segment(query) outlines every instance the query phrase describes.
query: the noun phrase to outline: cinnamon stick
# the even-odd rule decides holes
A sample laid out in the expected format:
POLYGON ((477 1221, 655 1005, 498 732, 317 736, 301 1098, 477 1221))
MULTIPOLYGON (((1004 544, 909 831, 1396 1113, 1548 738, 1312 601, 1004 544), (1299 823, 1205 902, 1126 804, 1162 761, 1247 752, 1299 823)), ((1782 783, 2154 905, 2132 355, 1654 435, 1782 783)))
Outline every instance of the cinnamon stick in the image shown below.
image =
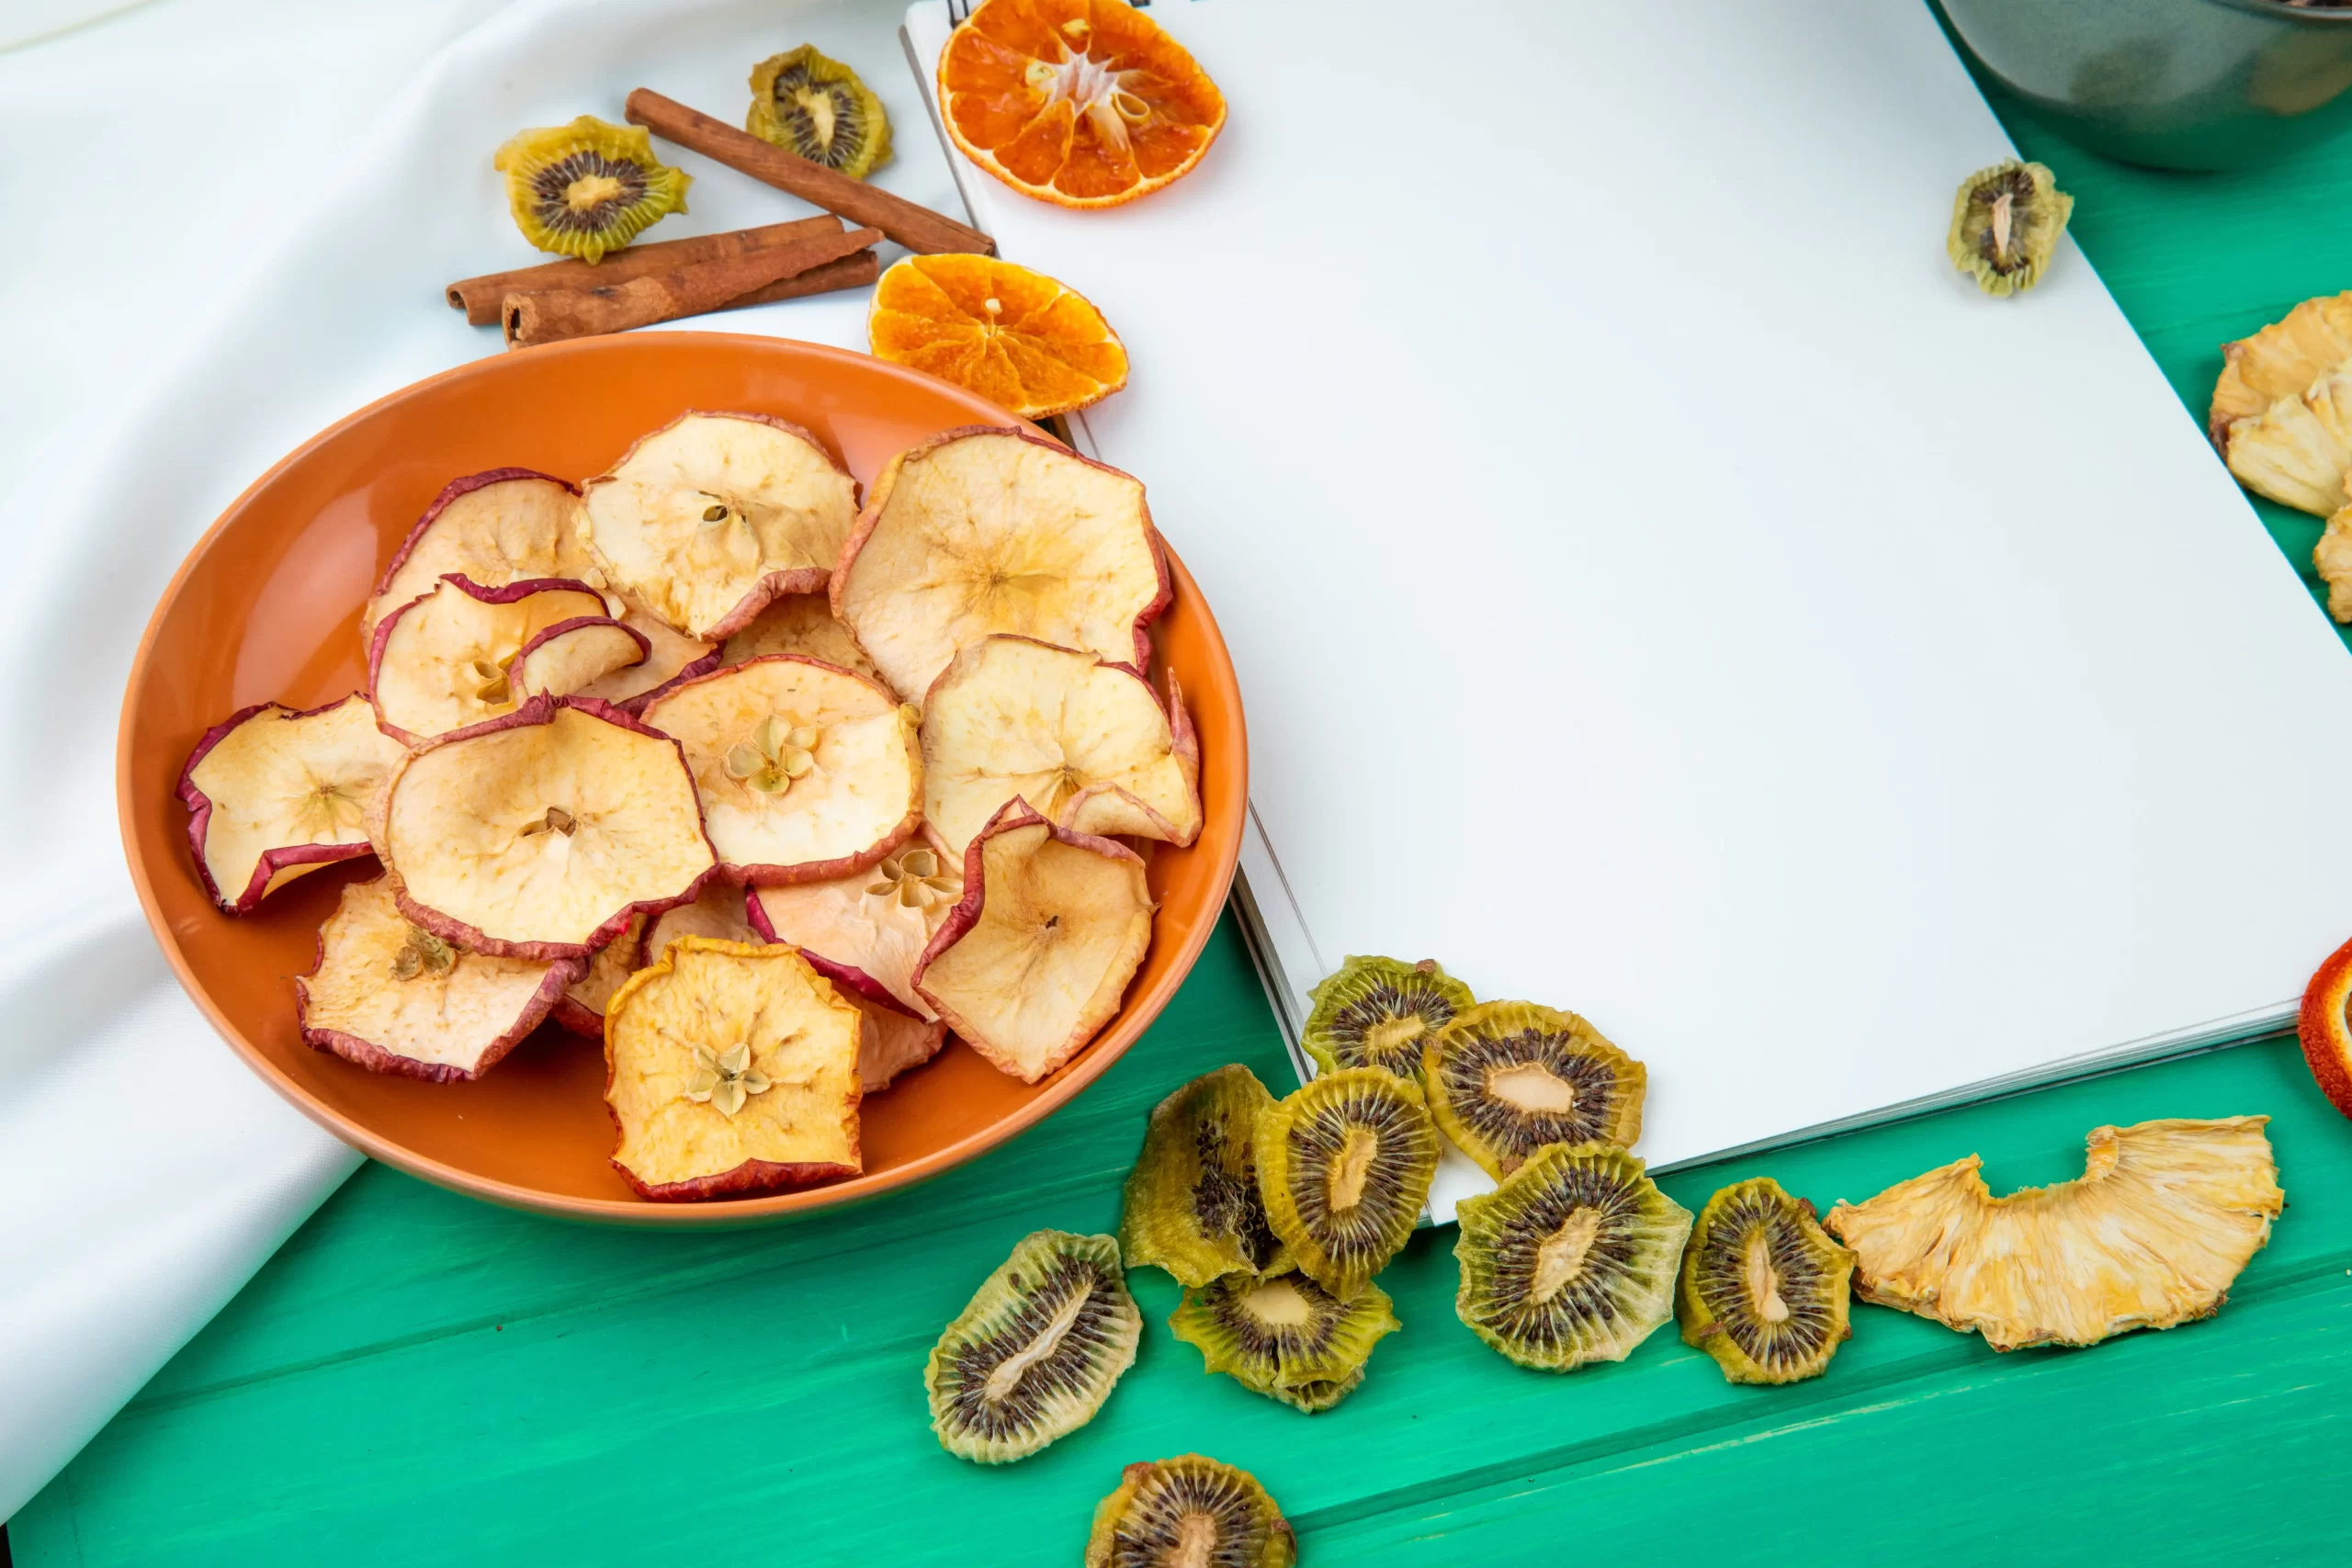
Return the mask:
POLYGON ((805 159, 647 88, 631 91, 625 104, 626 118, 662 137, 856 223, 876 228, 908 249, 922 254, 958 253, 995 254, 995 243, 988 235, 937 212, 805 159))
POLYGON ((811 248, 822 251, 812 258, 816 267, 841 261, 876 243, 882 236, 876 230, 864 229, 824 238, 817 247, 802 242, 679 267, 616 283, 518 292, 508 295, 502 304, 502 322, 509 347, 520 347, 621 331, 755 302, 748 297, 765 293, 783 281, 797 281, 811 270, 811 248))
POLYGON ((446 290, 448 304, 465 311, 469 325, 499 323, 503 300, 510 294, 569 288, 595 288, 764 250, 781 244, 841 233, 840 220, 823 214, 794 221, 700 236, 637 244, 608 254, 596 265, 571 258, 455 281, 446 290))

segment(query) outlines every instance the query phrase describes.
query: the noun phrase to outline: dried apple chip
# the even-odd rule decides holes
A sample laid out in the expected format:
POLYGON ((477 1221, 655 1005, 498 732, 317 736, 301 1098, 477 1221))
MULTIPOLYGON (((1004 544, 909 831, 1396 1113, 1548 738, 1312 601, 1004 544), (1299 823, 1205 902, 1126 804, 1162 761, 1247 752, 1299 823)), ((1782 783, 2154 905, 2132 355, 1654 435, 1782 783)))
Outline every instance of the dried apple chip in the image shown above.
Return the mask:
POLYGON ((799 654, 847 670, 885 685, 880 673, 842 624, 833 616, 828 596, 822 592, 787 594, 771 603, 750 624, 726 639, 719 662, 730 666, 772 654, 799 654))
POLYGON ((646 918, 641 914, 633 918, 621 935, 596 952, 587 963, 585 972, 562 992, 550 1014, 552 1021, 567 1031, 591 1038, 601 1038, 605 1010, 611 998, 645 961, 646 918))
POLYGON ((2266 1241, 2285 1202, 2262 1115, 2208 1121, 2171 1119, 2092 1130, 2083 1178, 1994 1199, 1973 1156, 1897 1184, 1860 1205, 1840 1201, 1822 1224, 1856 1255, 1852 1289, 1863 1300, 1912 1312, 1962 1332, 1977 1331, 1997 1351, 2049 1344, 2084 1346, 2137 1327, 2166 1328, 2218 1311, 2237 1274, 2266 1241))
POLYGON ((243 709, 204 734, 185 765, 177 793, 190 813, 189 834, 197 869, 210 897, 230 914, 249 913, 272 889, 323 865, 372 853, 366 829, 367 815, 403 747, 379 731, 366 694, 356 694, 315 709, 297 711, 271 702, 243 709))
POLYGON ((647 704, 679 684, 720 667, 720 650, 716 644, 685 637, 626 595, 615 595, 621 606, 619 616, 622 625, 647 639, 648 655, 642 662, 615 671, 580 689, 576 694, 605 700, 628 712, 640 712, 647 704))
POLYGON ((2332 297, 2315 297, 2296 306, 2286 317, 2247 338, 2223 345, 2224 367, 2217 381, 2209 416, 2209 431, 2217 446, 2223 445, 2230 426, 2237 420, 2260 416, 2282 398, 2301 396, 2324 373, 2352 357, 2352 290, 2332 297))
POLYGON ((926 947, 964 895, 962 867, 922 844, 902 848, 870 869, 821 882, 756 888, 748 906, 749 918, 765 940, 792 943, 835 969, 852 969, 884 990, 899 1005, 926 1021, 938 1016, 914 988, 913 973, 926 947))
POLYGON ((587 546, 612 586, 634 597, 681 633, 701 640, 721 640, 747 624, 775 597, 824 588, 856 518, 856 484, 813 434, 782 421, 757 414, 690 412, 639 440, 615 467, 583 486, 587 546))
POLYGON ((718 862, 703 829, 692 775, 676 741, 605 704, 587 699, 540 697, 503 716, 437 739, 402 760, 385 784, 372 831, 405 914, 433 934, 472 951, 541 959, 587 956, 622 933, 638 912, 654 913, 692 898, 718 862))
POLYGON ((828 879, 870 867, 915 831, 921 817, 921 762, 912 714, 880 686, 849 672, 797 656, 777 655, 723 669, 682 684, 645 707, 645 720, 680 741, 699 789, 710 837, 731 879, 762 885, 828 879))
POLYGON ((525 698, 513 688, 512 668, 525 648, 553 628, 576 621, 606 619, 602 596, 580 582, 561 580, 525 580, 492 589, 456 574, 443 579, 430 592, 390 613, 378 626, 368 670, 377 720, 385 732, 411 745, 514 710, 525 698))
POLYGON ((651 653, 650 639, 642 633, 607 616, 594 615, 560 622, 536 634, 514 655, 507 671, 510 693, 516 702, 539 694, 559 696, 579 692, 616 671, 642 663, 651 653))
POLYGON ((569 482, 526 468, 506 467, 453 479, 430 504, 395 554, 361 614, 363 644, 372 650, 377 625, 390 612, 431 591, 445 575, 457 574, 491 588, 529 579, 566 579, 601 586, 581 537, 579 491, 569 482))
POLYGON ((1021 637, 997 634, 959 651, 928 693, 921 728, 925 791, 924 818, 944 848, 959 856, 973 835, 1009 801, 1019 797, 1045 817, 1084 833, 1135 835, 1186 846, 1202 825, 1198 745, 1171 671, 1169 709, 1164 712, 1145 681, 1129 668, 1021 637))
POLYGON ((860 1172, 858 1055, 861 1015, 795 951, 686 936, 676 939, 613 998, 606 1013, 607 1101, 619 1133, 613 1164, 641 1196, 661 1201, 687 1201, 803 1185, 860 1172))
POLYGON ((311 971, 294 980, 303 1038, 308 1043, 374 1071, 444 1082, 476 1079, 548 1017, 583 969, 582 960, 543 961, 481 955, 460 950, 411 923, 397 905, 389 877, 345 886, 337 908, 320 931, 318 957, 311 971))
POLYGON ((1143 670, 1149 660, 1147 628, 1171 600, 1166 564, 1139 480, 1022 430, 973 427, 945 432, 894 457, 876 481, 831 583, 832 608, 898 693, 925 693, 959 649, 992 633, 1015 633, 1143 670))
MULTIPOLYGON (((869 1095, 886 1089, 900 1074, 933 1058, 944 1046, 946 1025, 919 1014, 869 974, 796 942, 813 968, 833 982, 840 994, 860 1010, 864 1024, 857 1065, 863 1091, 869 1095)), ((759 908, 760 900, 770 894, 789 897, 833 885, 819 884, 789 888, 754 889, 747 891, 714 879, 694 903, 665 912, 655 924, 649 953, 658 955, 675 937, 691 934, 747 942, 775 942, 759 908)), ((910 967, 920 951, 922 937, 918 935, 905 960, 910 967)), ((875 879, 871 872, 852 878, 861 888, 875 879)))
POLYGON ((967 855, 964 896, 926 949, 912 976, 915 989, 962 1039, 1000 1069, 1030 1083, 1037 1082, 1076 1055, 1114 1016, 1150 943, 1153 909, 1140 857, 1112 840, 1061 829, 1018 800, 1008 804, 973 840, 967 855))

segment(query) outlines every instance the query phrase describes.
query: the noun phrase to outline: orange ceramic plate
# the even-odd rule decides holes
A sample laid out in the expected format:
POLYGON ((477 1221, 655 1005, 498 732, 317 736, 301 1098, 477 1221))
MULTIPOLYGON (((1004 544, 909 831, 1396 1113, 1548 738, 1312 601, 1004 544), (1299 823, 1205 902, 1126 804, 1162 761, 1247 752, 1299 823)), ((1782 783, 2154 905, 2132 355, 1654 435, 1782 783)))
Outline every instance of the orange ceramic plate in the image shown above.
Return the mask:
POLYGON ((1193 846, 1153 854, 1148 883, 1161 903, 1150 952, 1118 1016, 1079 1057, 1035 1087, 1004 1077, 960 1043, 865 1105, 864 1176, 799 1191, 699 1204, 639 1201, 608 1163, 614 1142, 599 1046, 546 1027, 477 1084, 439 1086, 369 1073, 301 1043, 289 977, 311 967, 317 931, 345 882, 378 874, 372 859, 300 878, 243 919, 220 914, 199 886, 175 785, 187 753, 207 728, 240 707, 271 698, 306 708, 358 688, 364 677, 356 617, 379 571, 424 507, 452 476, 517 465, 578 479, 603 470, 638 435, 692 408, 771 412, 818 434, 865 484, 892 455, 940 429, 1010 419, 976 395, 869 357, 803 344, 720 333, 642 333, 587 339, 489 358, 423 381, 341 421, 280 462, 232 505, 185 562, 153 615, 130 674, 118 739, 118 812, 132 876, 154 933, 183 985, 248 1066, 311 1118, 369 1155, 427 1180, 503 1204, 584 1220, 679 1227, 736 1224, 865 1198, 943 1171, 1005 1141, 1072 1098, 1131 1045, 1172 996, 1215 928, 1237 861, 1246 794, 1246 740, 1238 688, 1218 629, 1182 564, 1170 558, 1176 601, 1153 631, 1158 659, 1178 671, 1202 739, 1204 828, 1193 846))

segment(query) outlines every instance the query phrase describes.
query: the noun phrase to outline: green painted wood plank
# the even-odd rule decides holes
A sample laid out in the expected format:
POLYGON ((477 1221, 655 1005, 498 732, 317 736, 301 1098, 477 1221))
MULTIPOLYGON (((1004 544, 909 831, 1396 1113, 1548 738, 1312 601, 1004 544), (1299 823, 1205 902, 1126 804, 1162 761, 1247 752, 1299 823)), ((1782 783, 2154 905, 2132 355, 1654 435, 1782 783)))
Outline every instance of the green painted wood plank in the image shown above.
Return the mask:
MULTIPOLYGON (((1976 1340, 1871 1307, 1826 1377, 1788 1391, 1735 1390, 1667 1331, 1622 1365, 1560 1377, 1515 1370, 1453 1321, 1452 1232, 1421 1235, 1384 1278, 1407 1327, 1382 1347, 1365 1388, 1333 1414, 1306 1419, 1200 1374, 1197 1355, 1161 1329, 1177 1293, 1151 1270, 1136 1281, 1150 1323, 1138 1363, 1096 1424, 1024 1465, 985 1471, 945 1457, 928 1437, 917 1370, 938 1326, 1018 1235, 1039 1225, 1107 1229, 1148 1105, 1192 1073, 1240 1059, 1278 1085, 1285 1069, 1265 1004, 1229 923, 1159 1027, 1083 1098, 1009 1148, 915 1191, 770 1231, 678 1238, 570 1227, 462 1201, 375 1166, 363 1170, 10 1529, 23 1564, 376 1562, 693 1563, 714 1557, 906 1563, 1076 1560, 1091 1505, 1127 1460, 1199 1448, 1259 1471, 1300 1524, 1308 1562, 1532 1562, 1701 1539, 1739 1561, 1857 1555, 2040 1564, 2108 1554, 2188 1563, 2341 1560, 2352 1540, 2318 1501, 2337 1492, 2352 1397, 2352 1129, 2312 1091, 2290 1041, 2271 1041, 1677 1175, 1664 1185, 1693 1206, 1721 1181, 1766 1171, 1825 1205, 1977 1149, 1996 1189, 2075 1175, 2089 1126, 2155 1116, 2269 1111, 2291 1207, 2217 1320, 2083 1351, 1996 1356, 1976 1340)), ((2076 233, 2172 383, 2199 420, 2222 342, 2352 278, 2352 142, 2229 179, 2159 175, 2108 165, 2011 117, 2020 142, 2077 196, 2076 233)), ((2316 523, 2266 506, 2262 521, 2305 575, 2316 523)))

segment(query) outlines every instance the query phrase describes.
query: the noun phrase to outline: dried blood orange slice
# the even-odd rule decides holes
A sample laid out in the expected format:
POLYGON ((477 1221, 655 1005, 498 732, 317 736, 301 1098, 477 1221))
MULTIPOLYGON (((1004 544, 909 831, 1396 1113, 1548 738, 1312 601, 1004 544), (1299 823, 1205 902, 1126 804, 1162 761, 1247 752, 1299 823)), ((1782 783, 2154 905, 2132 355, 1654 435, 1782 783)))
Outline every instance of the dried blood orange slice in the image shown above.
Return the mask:
POLYGON ((950 137, 977 165, 1024 195, 1068 208, 1116 206, 1166 186, 1193 169, 1223 127, 1227 108, 1219 90, 1191 55, 1146 15, 1117 0, 986 0, 951 37, 938 64, 938 96, 950 137))
POLYGON ((2347 1007, 2352 1007, 2352 941, 2330 955, 2310 980, 2301 1008, 2298 1031, 2308 1064, 2323 1092, 2341 1113, 2352 1118, 2352 1020, 2347 1020, 2347 1007))
POLYGON ((1094 304, 1054 279, 1011 263, 976 254, 909 255, 888 270, 877 284, 868 322, 870 347, 876 357, 929 373, 989 399, 1014 414, 1035 420, 1085 407, 1125 387, 1128 373, 1127 355, 1121 341, 1094 304))

